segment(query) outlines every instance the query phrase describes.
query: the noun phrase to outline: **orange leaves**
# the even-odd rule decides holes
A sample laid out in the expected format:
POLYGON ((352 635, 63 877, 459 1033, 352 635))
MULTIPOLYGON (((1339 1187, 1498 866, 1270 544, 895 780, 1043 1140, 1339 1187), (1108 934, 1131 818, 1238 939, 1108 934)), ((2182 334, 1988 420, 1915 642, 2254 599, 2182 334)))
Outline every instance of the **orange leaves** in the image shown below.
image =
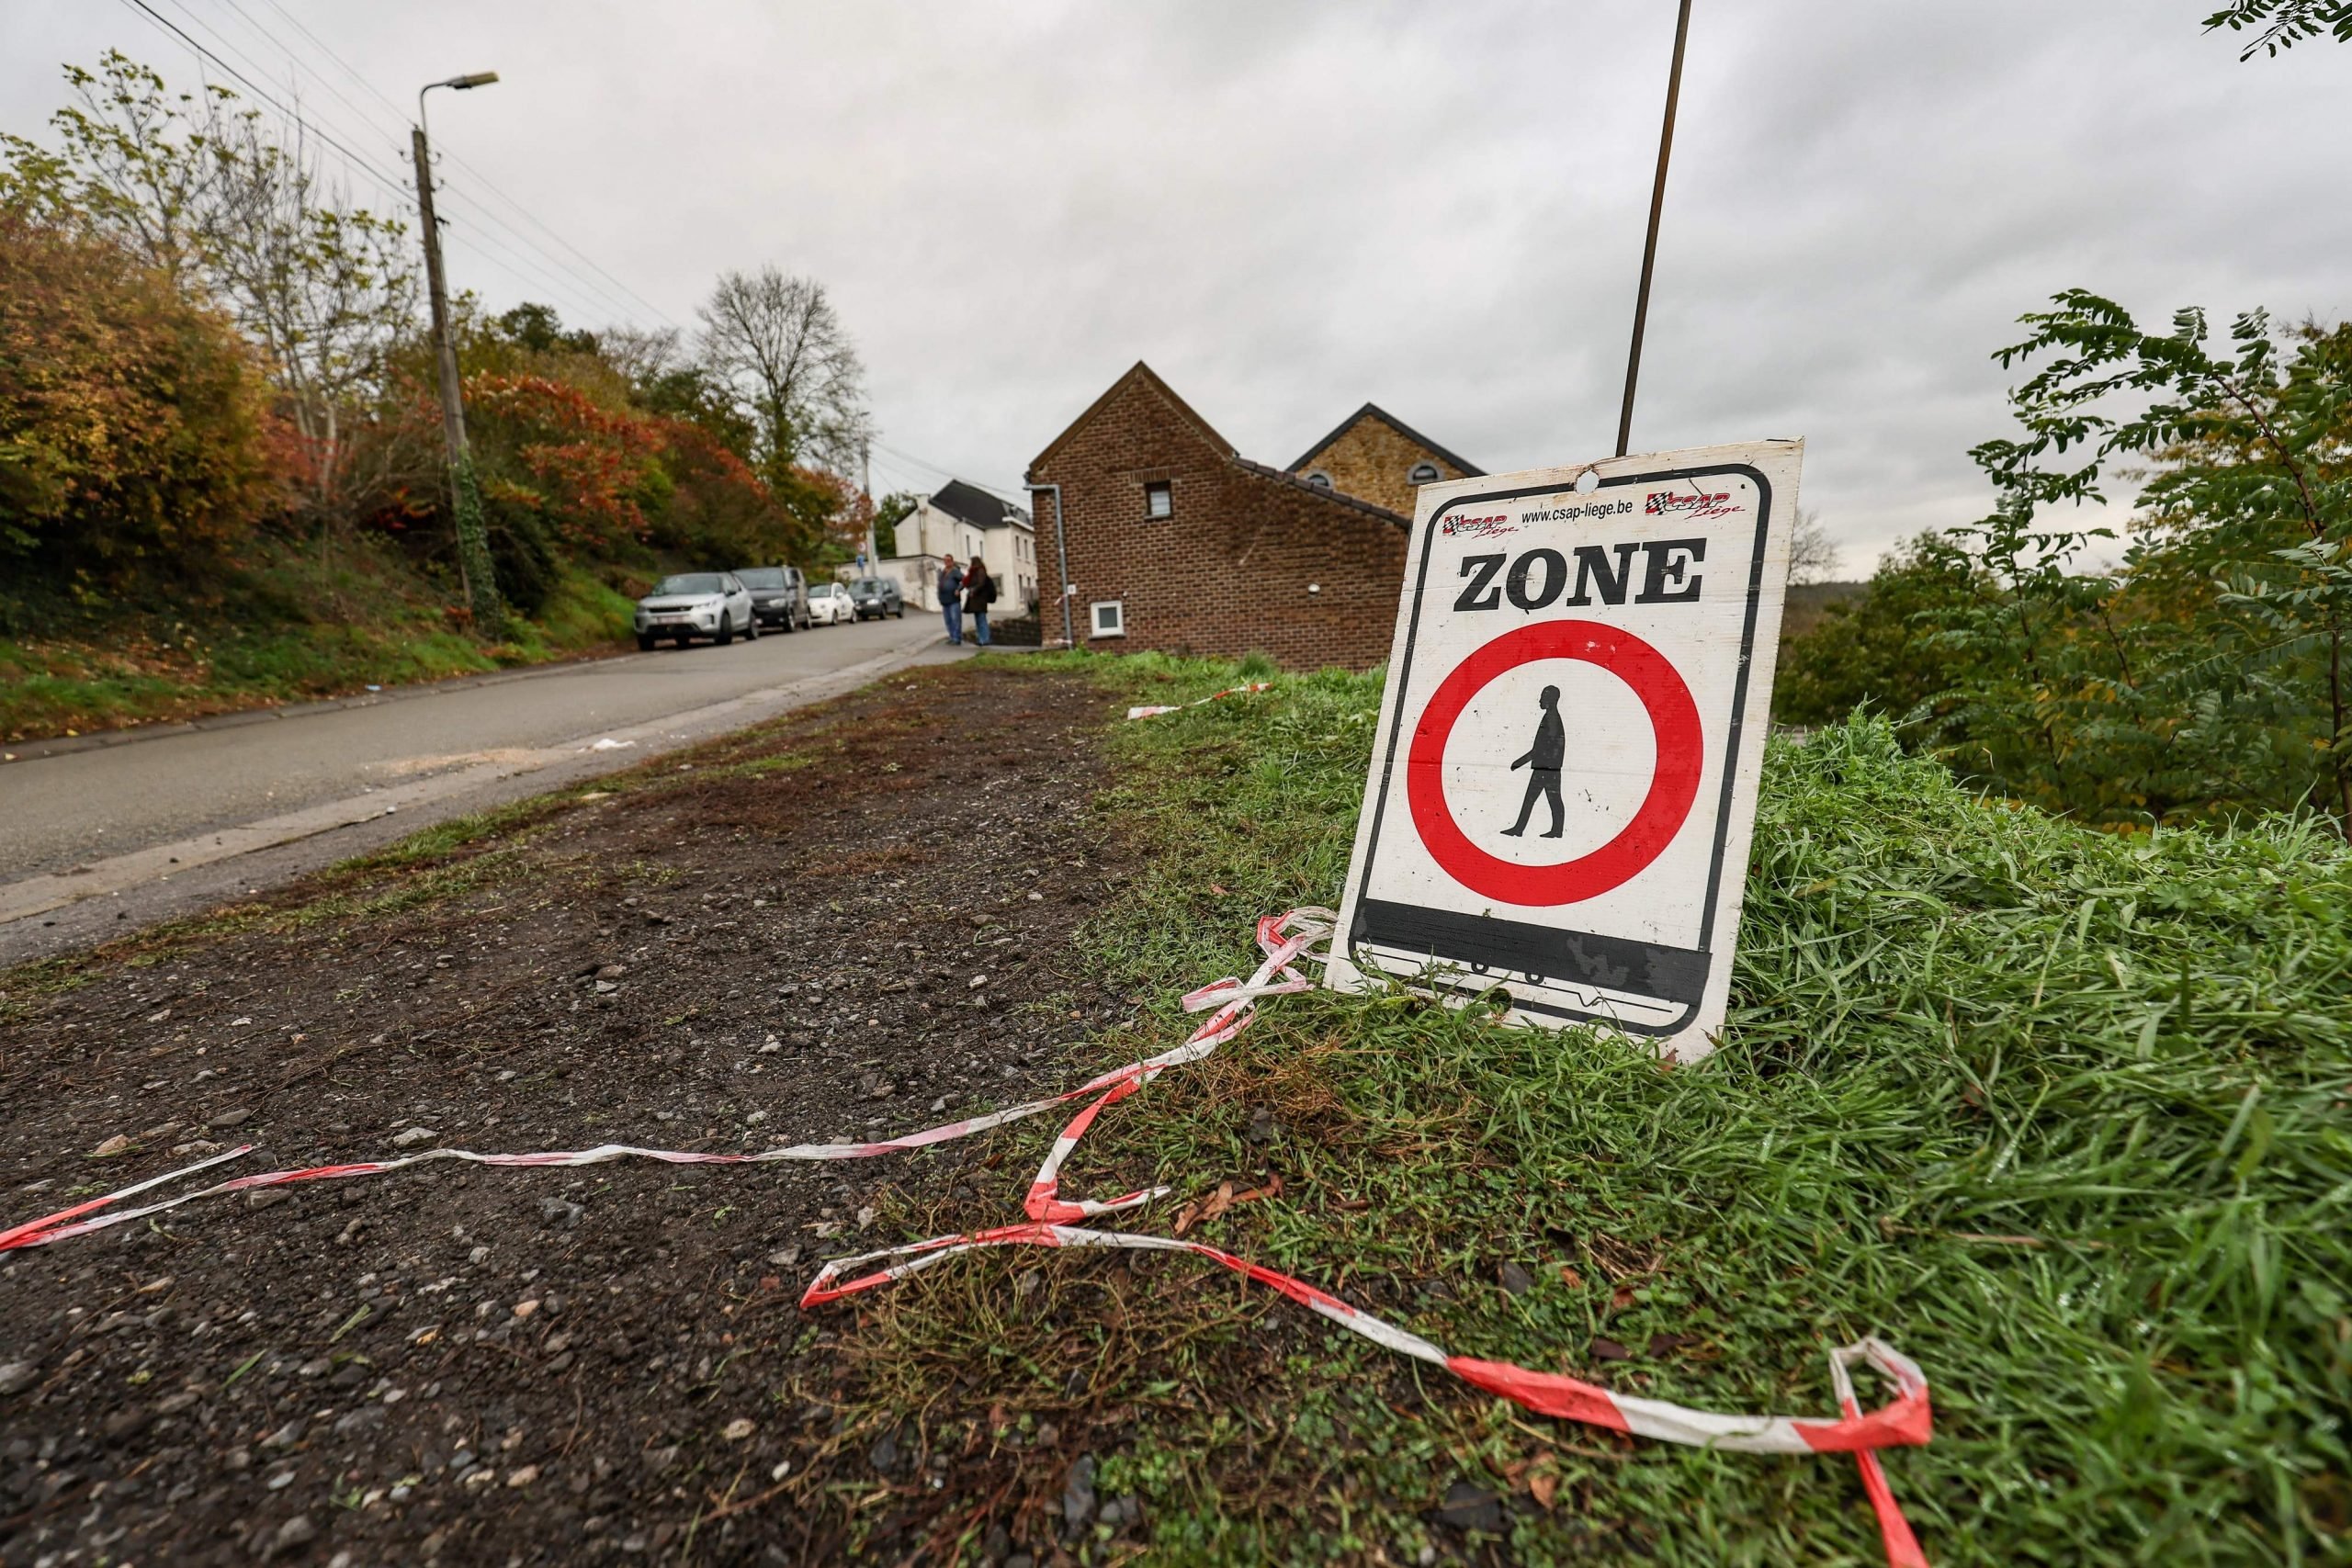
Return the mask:
POLYGON ((1223 1181, 1212 1194, 1186 1204, 1177 1216, 1173 1225, 1173 1234, 1181 1237, 1196 1224, 1220 1217, 1239 1204, 1280 1196, 1283 1190, 1281 1177, 1276 1173, 1264 1186, 1237 1192, 1231 1180, 1223 1181))

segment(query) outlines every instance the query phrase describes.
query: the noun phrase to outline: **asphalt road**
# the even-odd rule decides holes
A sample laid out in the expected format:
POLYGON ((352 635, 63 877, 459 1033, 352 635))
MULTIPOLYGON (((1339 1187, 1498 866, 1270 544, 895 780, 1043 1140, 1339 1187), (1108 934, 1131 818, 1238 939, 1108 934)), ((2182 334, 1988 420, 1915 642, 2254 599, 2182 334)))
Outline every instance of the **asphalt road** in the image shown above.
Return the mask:
POLYGON ((933 619, 915 617, 817 629, 721 648, 701 645, 396 691, 360 703, 242 715, 45 755, 28 746, 0 766, 0 963, 17 961, 288 876, 444 818, 535 792, 831 696, 907 662, 950 656, 933 619), (171 880, 183 884, 173 897, 154 893, 171 880))

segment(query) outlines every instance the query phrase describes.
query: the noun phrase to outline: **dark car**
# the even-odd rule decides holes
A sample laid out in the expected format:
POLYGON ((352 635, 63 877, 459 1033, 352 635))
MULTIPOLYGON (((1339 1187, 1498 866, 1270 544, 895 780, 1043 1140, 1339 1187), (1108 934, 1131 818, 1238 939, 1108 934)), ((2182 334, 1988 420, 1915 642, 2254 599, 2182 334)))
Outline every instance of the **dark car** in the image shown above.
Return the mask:
POLYGON ((731 574, 752 593, 755 617, 763 626, 775 626, 787 633, 811 626, 807 581, 799 569, 790 566, 740 568, 731 574))
POLYGON ((849 585, 856 620, 894 616, 902 618, 904 613, 901 591, 895 580, 867 577, 853 580, 849 585))

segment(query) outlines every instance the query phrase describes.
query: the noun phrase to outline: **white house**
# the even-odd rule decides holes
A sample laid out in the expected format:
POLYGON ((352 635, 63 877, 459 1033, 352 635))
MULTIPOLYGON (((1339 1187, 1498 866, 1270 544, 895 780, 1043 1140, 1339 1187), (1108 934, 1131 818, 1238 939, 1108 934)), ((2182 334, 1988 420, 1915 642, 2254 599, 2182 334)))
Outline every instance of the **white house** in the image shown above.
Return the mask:
POLYGON ((998 584, 998 603, 993 613, 1001 617, 1024 615, 1035 609, 1037 592, 1037 569, 1034 524, 1027 511, 964 481, 953 480, 897 523, 893 552, 877 562, 877 574, 896 579, 910 608, 940 609, 936 582, 944 558, 953 555, 961 568, 976 557, 983 560, 998 584))

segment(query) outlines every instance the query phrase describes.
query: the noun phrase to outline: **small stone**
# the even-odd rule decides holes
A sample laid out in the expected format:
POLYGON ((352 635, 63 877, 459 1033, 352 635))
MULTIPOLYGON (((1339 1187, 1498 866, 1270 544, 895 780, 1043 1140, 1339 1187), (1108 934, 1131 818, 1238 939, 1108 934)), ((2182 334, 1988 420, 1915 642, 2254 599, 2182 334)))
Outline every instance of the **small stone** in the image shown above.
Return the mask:
POLYGON ((245 1196, 245 1204, 248 1209, 256 1210, 266 1208, 288 1200, 293 1195, 280 1188, 264 1188, 248 1190, 245 1196))
POLYGON ((1515 1296, 1523 1295, 1533 1288, 1534 1281, 1529 1271, 1516 1262, 1504 1262, 1498 1271, 1498 1281, 1507 1292, 1515 1296))
POLYGON ((526 1299, 516 1303, 511 1311, 516 1319, 526 1319, 539 1311, 542 1303, 536 1299, 526 1299))
POLYGON ((788 1268, 797 1265, 800 1259, 802 1248, 796 1245, 769 1253, 766 1258, 767 1264, 778 1268, 788 1268))
POLYGON ((250 1450, 243 1447, 228 1450, 221 1457, 222 1469, 234 1472, 241 1472, 250 1468, 251 1457, 250 1450))
POLYGON ((91 1150, 91 1157, 108 1157, 125 1151, 131 1145, 128 1136, 119 1134, 108 1137, 91 1150))
POLYGON ((1094 1456, 1081 1455, 1071 1466, 1066 1476, 1062 1503, 1066 1530, 1074 1532, 1081 1529, 1095 1517, 1097 1500, 1092 1482, 1096 1467, 1094 1456))
POLYGON ((569 1228, 576 1225, 584 1214, 584 1206, 555 1196, 541 1200, 540 1212, 544 1219, 560 1224, 569 1228))
POLYGON ((314 1540, 317 1534, 316 1527, 307 1515, 298 1515, 287 1520, 278 1528, 273 1539, 274 1548, 281 1551, 304 1545, 314 1540))
POLYGON ((394 1135, 390 1142, 397 1147, 411 1147, 437 1139, 437 1132, 423 1126, 412 1126, 394 1135))
POLYGON ((538 1479, 540 1472, 537 1465, 526 1465, 509 1473, 504 1483, 509 1488, 522 1488, 529 1485, 538 1479))
POLYGON ((869 1449, 867 1456, 870 1463, 876 1471, 888 1474, 896 1468, 901 1455, 894 1435, 886 1434, 869 1449))
POLYGON ((628 972, 628 965, 616 962, 604 964, 594 971, 595 978, 607 980, 617 979, 628 972))
POLYGON ((616 992, 619 988, 618 985, 613 981, 600 979, 594 982, 594 991, 600 995, 607 995, 616 992))
POLYGON ((253 1113, 250 1109, 239 1107, 226 1111, 208 1118, 208 1125, 216 1128, 232 1128, 242 1124, 251 1119, 253 1113))
POLYGON ((746 1417, 738 1417, 722 1428, 721 1437, 729 1442, 740 1442, 752 1437, 756 1429, 755 1423, 746 1417))
POLYGON ((27 1360, 17 1360, 0 1364, 0 1395, 13 1395, 23 1392, 39 1381, 39 1370, 33 1362, 27 1360))
POLYGON ((982 1544, 983 1555, 990 1563, 1003 1564, 1011 1553, 1012 1544, 1009 1533, 1001 1523, 991 1523, 985 1534, 982 1544))
POLYGON ((985 974, 973 976, 968 983, 968 988, 978 988, 989 984, 989 976, 985 974))
POLYGON ((487 1466, 482 1466, 469 1472, 461 1478, 460 1484, 469 1489, 480 1489, 494 1483, 498 1478, 495 1471, 487 1466))
POLYGON ((1442 1522, 1462 1530, 1499 1534, 1503 1524, 1502 1503, 1498 1495, 1459 1480, 1450 1485, 1437 1514, 1442 1522))

